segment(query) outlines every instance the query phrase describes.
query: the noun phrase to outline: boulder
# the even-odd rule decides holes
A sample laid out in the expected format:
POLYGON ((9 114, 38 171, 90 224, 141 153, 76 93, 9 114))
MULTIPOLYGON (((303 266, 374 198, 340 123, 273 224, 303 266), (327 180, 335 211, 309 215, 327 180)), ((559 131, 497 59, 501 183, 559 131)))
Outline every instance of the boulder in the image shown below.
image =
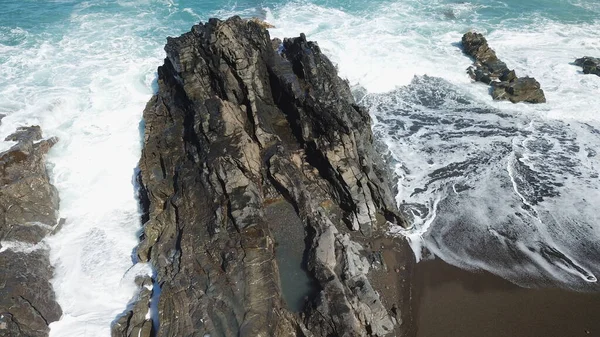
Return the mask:
POLYGON ((575 65, 577 65, 583 68, 584 75, 585 74, 594 74, 600 76, 600 58, 597 58, 586 56, 575 60, 575 65))
MULTIPOLYGON (((254 21, 233 17, 225 21, 212 19, 177 38, 167 39, 165 63, 158 69, 158 91, 144 109, 145 130, 140 169, 140 193, 144 211, 144 233, 137 252, 141 261, 150 261, 156 270, 156 282, 161 285, 156 336, 389 336, 402 334, 401 319, 382 300, 382 289, 373 288, 365 244, 373 236, 386 230, 389 222, 404 224, 395 205, 379 154, 374 150, 369 113, 355 102, 347 82, 338 77, 335 67, 314 42, 307 41, 306 36, 272 41, 264 26, 254 21), (305 252, 305 268, 316 283, 316 295, 309 297, 301 314, 290 311, 284 302, 275 250, 276 245, 300 245, 305 252), (305 229, 303 241, 291 236, 276 240, 271 229, 292 225, 289 215, 277 217, 276 209, 293 209, 305 229)), ((126 318, 114 335, 131 336, 126 318)))
POLYGON ((493 88, 492 95, 494 99, 499 100, 507 99, 514 103, 520 102, 537 103, 541 103, 545 102, 545 98, 538 82, 533 78, 526 77, 522 78, 517 78, 510 81, 492 82, 491 84, 493 88))
POLYGON ((52 276, 52 269, 49 262, 47 246, 41 241, 56 227, 59 201, 57 191, 50 181, 46 170, 45 155, 57 140, 55 138, 43 139, 40 126, 21 127, 5 140, 18 142, 8 150, 0 154, 0 336, 47 336, 49 331, 48 324, 61 318, 62 312, 55 299, 53 290, 49 281, 52 276))
POLYGON ((462 36, 462 45, 464 53, 473 58, 475 64, 468 68, 467 72, 473 80, 487 84, 492 86, 492 97, 497 100, 509 100, 513 103, 523 102, 534 103, 542 103, 546 102, 545 95, 538 82, 533 78, 528 77, 522 78, 517 77, 515 71, 509 69, 505 63, 498 59, 494 50, 490 48, 486 40, 483 35, 475 32, 468 32, 462 36))

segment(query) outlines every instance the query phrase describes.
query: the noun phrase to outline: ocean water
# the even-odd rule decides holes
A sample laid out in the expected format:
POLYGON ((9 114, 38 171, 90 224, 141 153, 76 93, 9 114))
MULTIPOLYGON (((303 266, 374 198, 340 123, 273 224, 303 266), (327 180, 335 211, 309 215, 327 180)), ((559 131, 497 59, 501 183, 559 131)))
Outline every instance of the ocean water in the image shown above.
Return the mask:
MULTIPOLYGON (((598 170, 600 163, 600 77, 585 75, 570 62, 583 55, 600 56, 600 2, 593 0, 491 0, 461 1, 439 0, 368 1, 346 0, 296 1, 108 0, 2 0, 0 11, 0 114, 7 115, 0 126, 2 140, 18 126, 40 124, 46 136, 58 136, 60 141, 49 154, 49 170, 61 196, 60 217, 67 219, 62 231, 47 240, 56 275, 52 282, 65 316, 51 325, 51 336, 109 336, 110 324, 125 308, 135 292, 134 276, 151 273, 150 266, 135 263, 133 251, 141 227, 132 176, 141 150, 140 125, 142 111, 153 90, 157 66, 163 62, 165 37, 178 35, 210 17, 258 16, 274 24, 271 37, 297 36, 301 32, 317 42, 353 86, 361 102, 369 107, 374 119, 374 132, 389 145, 392 166, 399 180, 397 201, 414 226, 408 231, 392 228, 393 235, 407 235, 419 260, 436 256, 464 269, 484 269, 524 286, 552 284, 579 290, 598 290, 600 247, 600 198, 598 170), (457 47, 462 34, 471 29, 484 33, 500 58, 520 76, 535 76, 546 93, 548 104, 532 105, 492 101, 485 85, 472 83, 464 70, 472 63, 457 47)), ((10 142, 0 142, 0 150, 10 147, 10 142)))

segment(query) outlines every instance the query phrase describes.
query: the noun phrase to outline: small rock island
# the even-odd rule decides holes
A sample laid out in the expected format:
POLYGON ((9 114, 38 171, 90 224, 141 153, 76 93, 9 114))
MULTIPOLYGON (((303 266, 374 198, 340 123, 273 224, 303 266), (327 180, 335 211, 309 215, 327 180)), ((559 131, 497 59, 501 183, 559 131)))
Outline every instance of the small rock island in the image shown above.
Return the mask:
POLYGON ((143 303, 124 315, 113 327, 113 336, 401 336, 411 325, 409 273, 414 258, 402 238, 382 238, 390 223, 404 226, 404 221, 395 205, 381 155, 374 150, 370 116, 366 109, 356 104, 347 82, 338 77, 335 67, 314 42, 307 41, 305 36, 281 40, 271 39, 265 27, 255 21, 233 17, 225 21, 212 19, 177 38, 169 38, 166 47, 167 58, 158 71, 158 91, 144 109, 145 133, 140 168, 141 198, 145 212, 143 237, 137 251, 140 261, 150 261, 156 270, 155 284, 160 286, 157 316, 158 322, 148 322, 148 292, 139 298, 143 303), (277 253, 277 246, 299 247, 304 269, 314 286, 299 312, 289 309, 281 294, 291 291, 282 282, 277 253), (272 233, 297 225, 303 236, 276 236, 272 233), (384 257, 390 254, 398 254, 391 260, 384 257))

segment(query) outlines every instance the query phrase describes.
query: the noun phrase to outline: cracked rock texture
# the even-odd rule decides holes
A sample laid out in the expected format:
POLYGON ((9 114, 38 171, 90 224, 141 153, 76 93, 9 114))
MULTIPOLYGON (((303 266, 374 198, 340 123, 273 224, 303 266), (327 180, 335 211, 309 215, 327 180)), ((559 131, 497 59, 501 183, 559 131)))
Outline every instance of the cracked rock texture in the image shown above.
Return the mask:
MULTIPOLYGON (((144 146, 140 163, 141 200, 146 211, 143 237, 137 251, 140 261, 151 261, 156 270, 156 280, 161 289, 158 305, 158 329, 146 335, 174 336, 400 336, 405 334, 408 313, 397 312, 398 305, 384 304, 382 289, 375 289, 371 273, 373 265, 367 254, 369 239, 384 232, 390 223, 403 224, 392 198, 380 156, 374 150, 368 112, 355 103, 347 83, 338 77, 336 69, 314 42, 308 42, 304 35, 283 41, 270 39, 268 32, 256 22, 233 17, 225 21, 212 19, 177 38, 169 38, 166 46, 167 58, 158 71, 158 92, 148 103, 144 112, 145 127, 144 146), (316 295, 308 298, 301 313, 291 312, 284 303, 275 249, 275 245, 298 245, 305 248, 305 267, 316 283, 316 295), (271 230, 292 225, 280 211, 291 207, 303 225, 306 237, 300 241, 289 238, 276 242, 271 230)), ((125 318, 113 335, 130 336, 129 324, 125 318)))
POLYGON ((52 276, 52 270, 48 257, 48 249, 42 241, 56 226, 59 200, 57 190, 50 183, 45 164, 45 155, 56 142, 56 138, 42 140, 42 132, 39 126, 20 128, 5 140, 18 142, 8 150, 0 154, 0 336, 47 336, 49 331, 48 324, 61 318, 62 312, 54 297, 54 293, 49 280, 52 276))
POLYGON ((510 70, 504 62, 498 59, 494 50, 490 48, 486 40, 483 35, 475 32, 468 32, 462 36, 462 44, 464 53, 468 55, 474 59, 474 66, 468 67, 468 72, 472 79, 492 86, 491 94, 493 98, 497 100, 508 100, 514 103, 522 102, 535 103, 542 103, 546 102, 545 95, 539 84, 534 78, 528 77, 518 78, 514 70, 510 70))

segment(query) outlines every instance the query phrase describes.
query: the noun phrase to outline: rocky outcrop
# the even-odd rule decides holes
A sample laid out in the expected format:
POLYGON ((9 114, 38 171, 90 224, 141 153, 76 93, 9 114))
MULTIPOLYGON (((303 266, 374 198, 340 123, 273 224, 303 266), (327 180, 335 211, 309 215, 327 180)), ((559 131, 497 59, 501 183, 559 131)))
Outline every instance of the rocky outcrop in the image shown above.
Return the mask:
POLYGON ((586 56, 575 60, 574 64, 583 68, 584 75, 585 74, 594 74, 600 76, 600 58, 597 58, 586 56))
POLYGON ((148 337, 153 335, 153 323, 150 317, 148 317, 149 309, 149 305, 151 301, 151 297, 153 292, 153 282, 151 278, 147 276, 136 278, 136 283, 139 288, 133 307, 123 315, 113 324, 111 334, 114 337, 125 337, 129 336, 142 337, 148 337))
POLYGON ((545 95, 539 84, 534 78, 528 77, 518 78, 514 70, 510 70, 505 63, 498 59, 494 50, 490 48, 486 40, 483 35, 475 32, 468 32, 462 36, 462 44, 464 53, 468 55, 474 59, 474 65, 468 68, 469 75, 476 81, 482 82, 492 86, 492 95, 495 100, 509 100, 513 103, 521 102, 536 103, 542 103, 546 102, 545 95))
POLYGON ((49 280, 52 276, 47 247, 42 241, 56 226, 59 200, 57 190, 50 183, 45 164, 45 155, 57 140, 53 138, 43 140, 40 127, 32 126, 19 129, 5 140, 18 142, 8 150, 0 154, 0 336, 47 336, 49 331, 48 324, 60 318, 62 312, 54 297, 54 293, 49 280))
MULTIPOLYGON (((387 228, 388 222, 402 224, 391 195, 379 155, 374 150, 368 112, 355 103, 347 83, 338 77, 335 67, 321 52, 316 43, 308 42, 303 34, 297 38, 271 41, 268 32, 256 22, 233 17, 225 21, 212 19, 207 23, 194 26, 190 32, 167 41, 165 64, 158 69, 158 91, 144 110, 145 129, 144 146, 140 163, 142 201, 146 210, 144 232, 137 253, 141 261, 150 261, 156 269, 156 280, 161 290, 158 306, 157 336, 402 336, 406 330, 409 311, 399 312, 402 303, 390 303, 393 299, 409 302, 403 295, 385 296, 370 270, 380 265, 372 260, 372 240, 387 228), (292 313, 284 303, 275 248, 280 245, 299 245, 305 253, 305 267, 315 283, 315 295, 308 298, 301 313, 292 313), (305 238, 298 240, 293 236, 275 239, 272 230, 296 224, 304 226, 305 238)), ((130 335, 125 319, 114 335, 130 335)), ((411 261, 407 259, 395 263, 404 270, 411 261)), ((397 238, 395 244, 405 248, 406 243, 397 238)))

